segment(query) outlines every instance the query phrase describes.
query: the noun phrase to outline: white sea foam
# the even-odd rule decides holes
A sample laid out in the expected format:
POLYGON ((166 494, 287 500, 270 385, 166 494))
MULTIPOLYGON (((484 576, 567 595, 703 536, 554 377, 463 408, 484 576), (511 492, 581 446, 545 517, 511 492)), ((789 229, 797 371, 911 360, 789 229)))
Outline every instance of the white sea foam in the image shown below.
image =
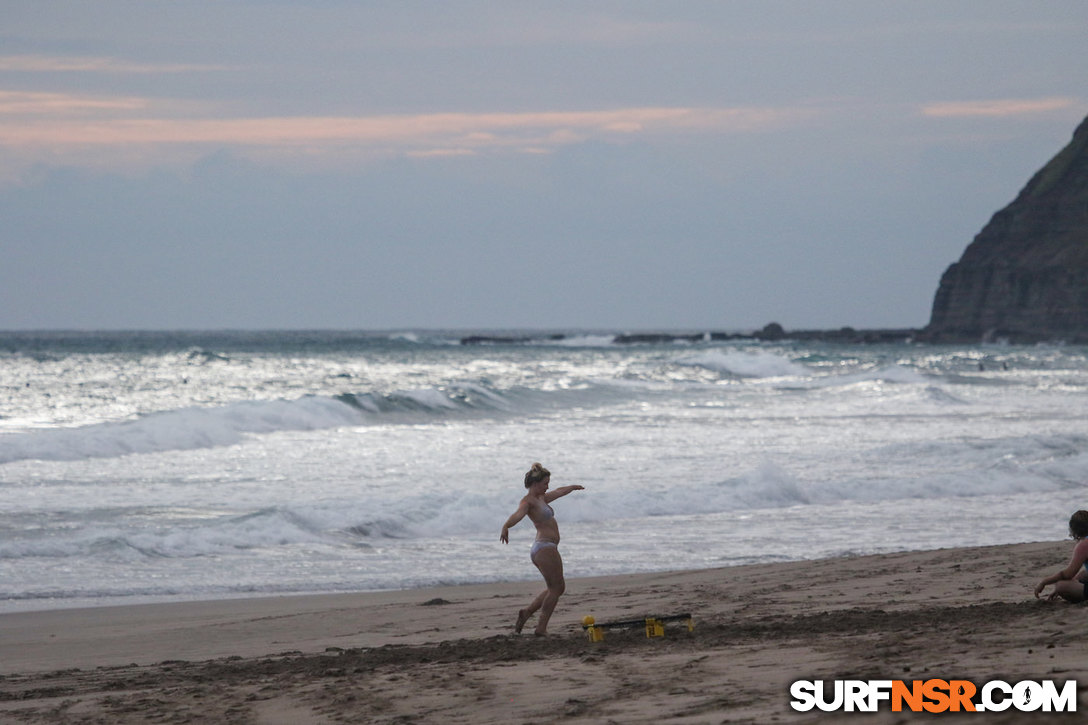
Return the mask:
POLYGON ((723 373, 752 378, 787 377, 807 377, 812 372, 802 364, 791 361, 789 358, 769 352, 757 351, 741 351, 721 349, 711 349, 679 358, 676 364, 701 367, 723 373))
POLYGON ((864 385, 873 383, 916 384, 929 382, 931 378, 916 370, 902 365, 873 366, 867 369, 841 373, 833 372, 804 383, 812 387, 834 387, 856 385, 864 385))
POLYGON ((527 520, 515 527, 509 548, 498 543, 498 529, 522 496, 521 473, 536 459, 553 470, 553 486, 582 483, 587 489, 553 502, 563 535, 563 554, 570 576, 779 560, 824 555, 1062 537, 1070 511, 1082 508, 1088 474, 1088 438, 1082 422, 1088 383, 1083 349, 1001 349, 1001 363, 977 367, 992 349, 736 343, 614 345, 610 340, 574 336, 551 343, 466 347, 427 332, 414 341, 403 335, 292 335, 276 350, 276 335, 194 335, 149 351, 147 339, 106 339, 96 353, 93 335, 1 356, 0 515, 0 610, 140 599, 398 587, 536 577, 526 553, 534 530, 527 520))
POLYGON ((928 385, 924 390, 925 398, 936 403, 946 405, 965 405, 969 404, 967 401, 950 393, 946 390, 940 387, 932 385, 928 385))
MULTIPOLYGON (((737 476, 676 486, 599 484, 553 503, 562 525, 616 525, 625 519, 639 530, 655 530, 648 519, 731 514, 802 507, 886 504, 913 500, 986 499, 994 496, 1045 495, 1063 491, 1084 492, 1088 478, 1088 442, 1082 438, 1044 438, 993 443, 976 453, 976 463, 968 466, 960 456, 961 469, 916 477, 897 475, 824 481, 807 478, 769 461, 737 476), (996 453, 1008 450, 1006 464, 991 465, 996 453)), ((516 505, 518 495, 511 490, 502 497, 469 489, 443 495, 438 506, 430 495, 377 495, 355 501, 313 503, 300 499, 290 506, 261 509, 248 514, 179 519, 165 529, 128 528, 90 516, 51 537, 0 541, 0 559, 109 557, 182 558, 217 556, 318 545, 330 550, 401 546, 416 542, 480 536, 488 539, 516 505)), ((885 450, 881 455, 891 458, 922 454, 915 449, 885 450)), ((954 445, 925 455, 954 455, 954 445)), ((526 521, 518 532, 523 537, 532 529, 526 521)))

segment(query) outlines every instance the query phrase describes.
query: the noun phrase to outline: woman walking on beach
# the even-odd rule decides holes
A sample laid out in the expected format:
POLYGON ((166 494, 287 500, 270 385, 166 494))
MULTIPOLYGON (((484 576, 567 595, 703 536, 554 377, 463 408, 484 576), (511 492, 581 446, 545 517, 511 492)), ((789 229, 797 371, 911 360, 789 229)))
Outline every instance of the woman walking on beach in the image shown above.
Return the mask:
POLYGON ((527 620, 540 609, 540 616, 534 633, 538 636, 546 635, 548 622, 559 598, 565 591, 562 560, 558 550, 560 536, 554 513, 549 503, 574 491, 585 489, 580 485, 564 486, 549 492, 550 472, 539 463, 533 463, 531 469, 525 474, 524 485, 528 491, 520 502, 518 507, 502 527, 500 541, 505 544, 509 542, 509 529, 528 516, 536 528, 536 537, 530 552, 531 560, 541 573, 547 588, 537 596, 527 608, 519 610, 515 627, 515 632, 520 633, 527 620))
POLYGON ((1035 588, 1034 594, 1037 599, 1046 587, 1053 584, 1055 588, 1048 598, 1052 600, 1059 597, 1074 603, 1085 601, 1088 597, 1088 511, 1080 510, 1073 514, 1069 522, 1070 534, 1076 541, 1070 561, 1064 569, 1041 580, 1035 588))

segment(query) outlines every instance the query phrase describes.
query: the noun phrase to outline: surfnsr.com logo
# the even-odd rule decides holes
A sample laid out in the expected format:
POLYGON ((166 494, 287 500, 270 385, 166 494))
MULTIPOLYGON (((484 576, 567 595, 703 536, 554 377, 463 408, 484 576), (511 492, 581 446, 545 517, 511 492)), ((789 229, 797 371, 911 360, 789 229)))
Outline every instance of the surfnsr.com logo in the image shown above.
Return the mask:
POLYGON ((896 712, 902 711, 936 713, 955 712, 1000 712, 1012 709, 1024 712, 1075 712, 1077 704, 1077 682, 1071 679, 1059 685, 1053 680, 1034 681, 1026 680, 1013 684, 999 680, 990 681, 979 687, 967 680, 849 680, 822 681, 801 680, 792 683, 790 690, 792 709, 807 713, 815 708, 822 711, 869 712, 886 709, 896 712))

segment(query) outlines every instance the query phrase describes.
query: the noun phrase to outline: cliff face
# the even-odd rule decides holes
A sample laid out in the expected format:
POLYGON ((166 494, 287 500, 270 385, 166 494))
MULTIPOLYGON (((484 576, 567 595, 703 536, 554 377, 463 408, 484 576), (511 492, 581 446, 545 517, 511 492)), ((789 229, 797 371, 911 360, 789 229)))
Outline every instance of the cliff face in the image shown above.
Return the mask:
POLYGON ((1076 129, 1072 141, 1030 180, 1013 202, 995 214, 967 248, 959 261, 946 269, 936 294, 926 335, 931 340, 966 341, 1006 338, 1015 342, 1060 339, 1071 342, 1088 342, 1088 118, 1076 129))

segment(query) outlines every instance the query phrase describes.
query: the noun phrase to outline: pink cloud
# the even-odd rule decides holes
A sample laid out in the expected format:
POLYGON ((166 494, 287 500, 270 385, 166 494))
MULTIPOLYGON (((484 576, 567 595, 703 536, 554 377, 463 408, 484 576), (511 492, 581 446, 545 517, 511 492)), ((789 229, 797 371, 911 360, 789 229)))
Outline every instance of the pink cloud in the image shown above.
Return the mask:
POLYGON ((922 114, 931 117, 972 117, 983 116, 1002 117, 1034 114, 1068 109, 1076 104, 1075 99, 1059 97, 1055 98, 1029 99, 1007 99, 976 101, 960 101, 932 103, 922 107, 922 114))
POLYGON ((0 90, 0 119, 12 115, 23 115, 46 116, 56 115, 69 116, 76 114, 111 112, 145 112, 149 104, 144 99, 120 97, 85 97, 68 94, 39 92, 5 91, 0 90))
POLYGON ((744 132, 782 123, 797 115, 793 111, 773 109, 712 109, 655 107, 586 111, 558 111, 511 113, 448 113, 347 117, 279 117, 222 119, 196 118, 94 118, 94 112, 124 110, 140 106, 136 100, 96 102, 92 99, 36 94, 24 98, 0 96, 0 145, 15 146, 159 145, 166 144, 221 144, 251 146, 292 146, 301 144, 397 146, 407 151, 434 150, 443 152, 510 146, 545 148, 574 143, 591 138, 624 138, 633 134, 744 132), (82 110, 92 117, 76 119, 57 116, 68 110, 82 110), (3 120, 17 113, 38 114, 32 119, 3 120))
POLYGON ((106 57, 58 56, 32 55, 9 55, 0 57, 0 71, 29 72, 72 72, 137 74, 202 72, 228 69, 226 66, 193 64, 157 64, 139 63, 106 57))
POLYGON ((667 139, 705 135, 761 132, 799 122, 819 112, 808 108, 723 108, 641 107, 598 110, 503 113, 435 113, 362 116, 316 116, 237 118, 211 117, 220 110, 204 104, 162 99, 12 91, 0 91, 0 183, 20 183, 22 172, 38 164, 63 164, 123 173, 138 172, 158 166, 185 166, 211 151, 226 148, 266 163, 313 169, 364 163, 372 159, 402 156, 420 159, 456 158, 491 153, 541 155, 591 140, 623 144, 635 138, 667 139))

